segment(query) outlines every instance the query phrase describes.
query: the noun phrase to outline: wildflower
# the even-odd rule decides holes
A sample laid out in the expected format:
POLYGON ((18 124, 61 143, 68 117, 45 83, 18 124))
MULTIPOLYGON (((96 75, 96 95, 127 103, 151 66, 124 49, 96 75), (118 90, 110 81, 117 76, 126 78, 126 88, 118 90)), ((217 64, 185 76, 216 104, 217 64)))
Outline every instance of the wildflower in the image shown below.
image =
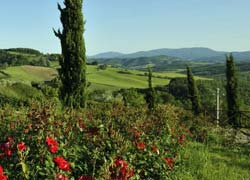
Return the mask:
POLYGON ((56 153, 58 150, 58 144, 56 140, 50 137, 47 137, 46 140, 46 142, 48 146, 50 152, 52 153, 56 153))
POLYGON ((22 142, 17 145, 19 151, 21 152, 25 150, 26 148, 26 146, 24 142, 22 142))
POLYGON ((66 171, 70 171, 70 163, 67 161, 62 157, 57 156, 57 158, 56 156, 53 160, 55 163, 59 168, 60 169, 66 171))
POLYGON ((144 150, 146 146, 145 145, 143 142, 137 142, 135 143, 138 149, 143 150, 144 150))

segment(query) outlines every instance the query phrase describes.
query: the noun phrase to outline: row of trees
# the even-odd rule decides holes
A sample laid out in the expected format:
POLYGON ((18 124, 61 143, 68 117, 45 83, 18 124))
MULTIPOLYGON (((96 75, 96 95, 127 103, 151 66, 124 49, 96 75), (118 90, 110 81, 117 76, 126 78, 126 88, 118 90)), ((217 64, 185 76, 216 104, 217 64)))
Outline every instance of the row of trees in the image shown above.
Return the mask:
MULTIPOLYGON (((230 54, 226 56, 226 77, 227 81, 226 84, 227 104, 227 113, 229 122, 232 126, 237 127, 238 127, 240 122, 239 123, 240 108, 239 101, 240 103, 238 92, 238 82, 236 74, 236 68, 234 63, 234 59, 232 54, 230 54)), ((200 113, 202 109, 200 101, 200 97, 199 92, 192 73, 189 67, 187 67, 187 75, 188 89, 189 97, 192 103, 192 109, 195 115, 200 113)))

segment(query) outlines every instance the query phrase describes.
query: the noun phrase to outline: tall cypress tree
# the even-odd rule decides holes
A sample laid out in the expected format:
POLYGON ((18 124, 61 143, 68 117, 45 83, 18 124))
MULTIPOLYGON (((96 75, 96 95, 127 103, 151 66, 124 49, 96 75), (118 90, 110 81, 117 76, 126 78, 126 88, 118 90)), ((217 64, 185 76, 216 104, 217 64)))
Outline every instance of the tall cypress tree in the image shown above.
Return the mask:
POLYGON ((194 113, 195 114, 199 114, 201 111, 201 106, 199 92, 195 81, 192 73, 189 67, 187 65, 187 75, 188 89, 189 97, 192 103, 192 110, 194 113))
POLYGON ((83 36, 84 30, 84 24, 82 10, 82 6, 83 0, 64 0, 65 9, 58 4, 58 8, 61 14, 60 18, 63 28, 63 30, 54 31, 55 35, 60 39, 62 52, 62 56, 59 61, 61 67, 58 71, 62 86, 60 90, 60 98, 65 106, 71 107, 75 108, 84 107, 86 102, 86 95, 85 91, 86 85, 86 64, 85 45, 83 36))
POLYGON ((155 105, 155 91, 152 85, 152 71, 150 67, 148 67, 148 90, 146 96, 146 101, 148 105, 148 108, 151 112, 154 109, 155 105))
POLYGON ((228 113, 229 122, 232 126, 237 127, 239 124, 239 103, 238 88, 238 84, 236 74, 236 69, 234 63, 234 59, 232 54, 230 54, 226 56, 226 74, 227 80, 226 89, 227 95, 228 113))

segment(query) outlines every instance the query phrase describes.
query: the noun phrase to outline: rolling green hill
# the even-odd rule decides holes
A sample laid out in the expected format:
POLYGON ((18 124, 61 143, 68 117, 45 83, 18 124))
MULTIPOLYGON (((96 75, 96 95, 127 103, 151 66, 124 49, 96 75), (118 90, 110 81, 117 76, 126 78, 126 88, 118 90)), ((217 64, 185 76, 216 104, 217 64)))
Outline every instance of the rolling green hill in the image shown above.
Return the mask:
MULTIPOLYGON (((137 88, 146 88, 148 84, 147 80, 147 76, 144 71, 130 70, 125 70, 121 68, 115 68, 109 67, 105 70, 98 70, 97 66, 89 65, 87 68, 87 80, 91 83, 90 88, 93 89, 109 89, 132 88, 130 87, 137 88)), ((50 80, 57 76, 57 72, 55 68, 51 68, 25 65, 26 66, 20 66, 10 67, 1 71, 4 73, 0 73, 0 80, 7 81, 11 83, 20 82, 27 84, 29 84, 33 81, 36 82, 41 82, 50 80)), ((170 79, 176 77, 185 77, 185 74, 181 74, 176 72, 164 72, 160 73, 154 73, 153 84, 154 86, 163 85, 167 85, 170 79)))

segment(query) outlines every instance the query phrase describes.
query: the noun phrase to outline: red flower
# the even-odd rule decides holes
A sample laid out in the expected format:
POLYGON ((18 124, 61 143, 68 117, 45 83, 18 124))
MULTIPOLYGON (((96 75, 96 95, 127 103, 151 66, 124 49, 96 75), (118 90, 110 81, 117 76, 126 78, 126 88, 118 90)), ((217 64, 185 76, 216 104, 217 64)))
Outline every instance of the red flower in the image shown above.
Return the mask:
POLYGON ((91 176, 81 176, 81 178, 80 176, 78 180, 93 180, 93 177, 91 176))
POLYGON ((50 137, 47 137, 46 140, 46 142, 48 146, 50 152, 52 153, 56 153, 58 150, 58 144, 56 140, 50 137))
POLYGON ((137 142, 135 143, 138 149, 143 150, 144 150, 146 146, 145 145, 143 142, 137 142))
POLYGON ((5 151, 4 149, 4 153, 8 156, 11 156, 12 152, 10 149, 6 149, 5 151))
POLYGON ((123 167, 127 168, 128 166, 128 165, 125 160, 124 160, 119 157, 117 157, 115 161, 116 168, 117 167, 123 167))
POLYGON ((0 175, 0 180, 7 180, 7 177, 4 175, 0 175))
POLYGON ((114 162, 115 166, 115 167, 112 166, 109 168, 111 173, 111 179, 118 180, 127 180, 133 176, 134 175, 134 171, 133 170, 129 170, 128 163, 127 165, 126 161, 119 157, 117 157, 114 162))
POLYGON ((61 174, 56 174, 56 176, 55 177, 60 180, 68 180, 68 177, 61 174))
POLYGON ((3 168, 0 164, 0 175, 4 174, 3 173, 3 168))
POLYGON ((53 160, 58 167, 62 170, 66 171, 70 171, 70 163, 67 161, 62 157, 57 156, 57 158, 56 156, 53 160))
POLYGON ((174 163, 173 159, 172 159, 168 157, 166 157, 165 160, 168 165, 168 169, 170 170, 173 169, 174 165, 174 163))
POLYGON ((4 174, 2 166, 0 164, 0 180, 7 180, 7 178, 4 174))
POLYGON ((17 145, 19 151, 21 152, 25 150, 26 148, 26 146, 24 142, 22 142, 17 145))

